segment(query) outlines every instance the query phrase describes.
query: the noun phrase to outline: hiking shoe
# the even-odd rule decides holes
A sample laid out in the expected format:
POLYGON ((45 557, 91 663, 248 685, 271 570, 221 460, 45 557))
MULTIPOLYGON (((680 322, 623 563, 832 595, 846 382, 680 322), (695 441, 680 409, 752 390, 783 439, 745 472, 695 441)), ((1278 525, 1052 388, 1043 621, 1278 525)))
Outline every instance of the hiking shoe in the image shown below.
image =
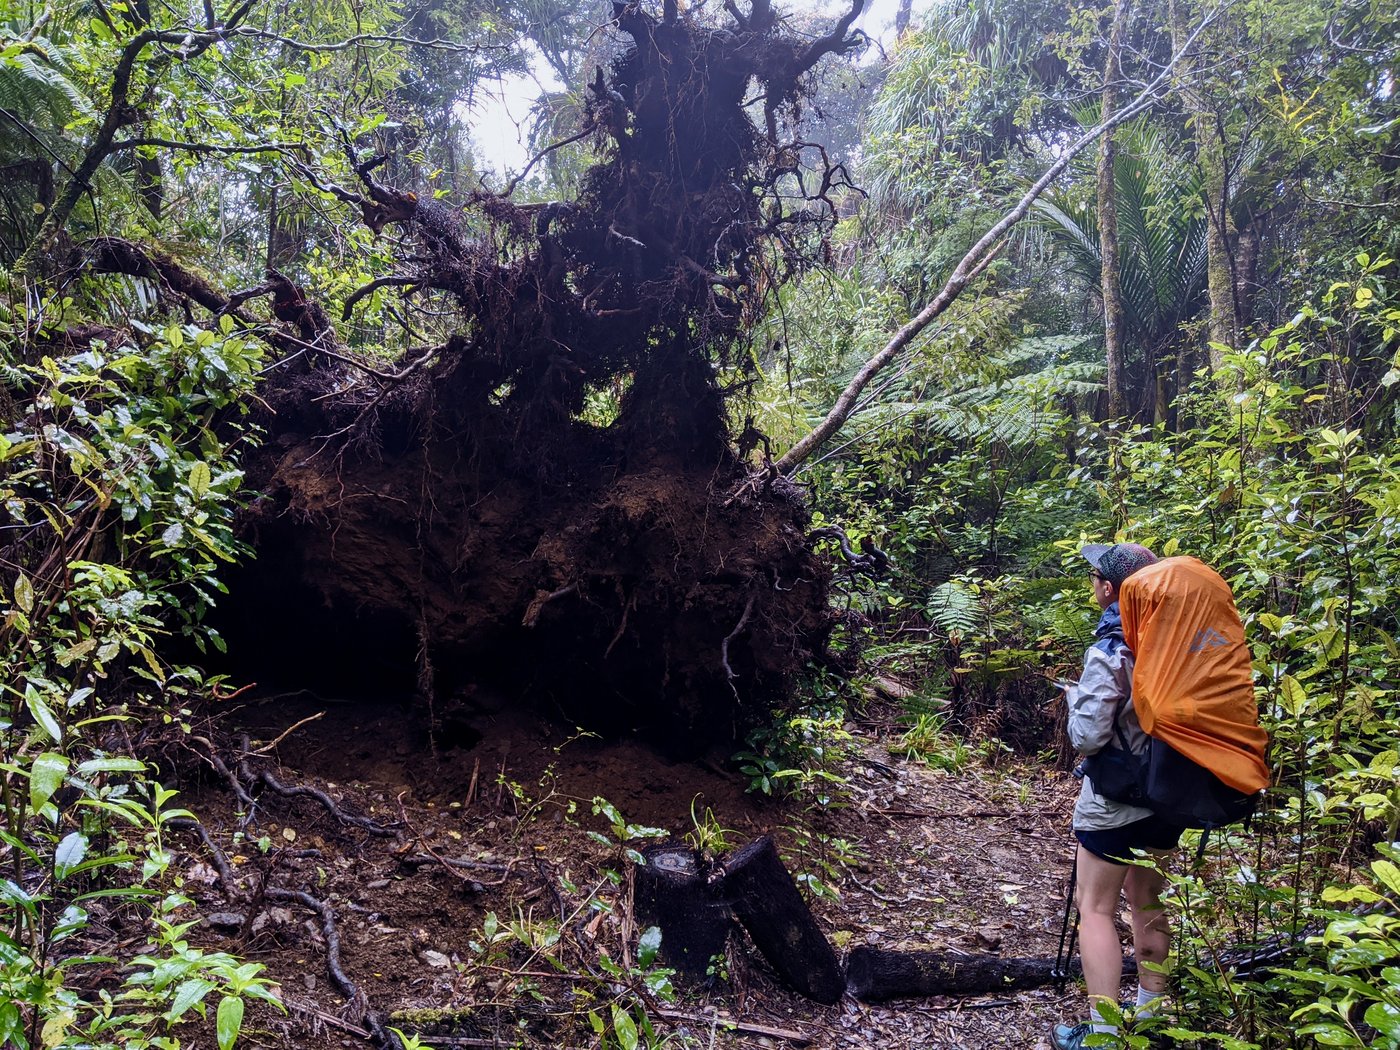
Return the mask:
POLYGON ((1051 1043, 1055 1050, 1084 1050, 1084 1041, 1092 1032, 1092 1025, 1087 1022, 1072 1025, 1058 1024, 1053 1027, 1051 1034, 1051 1043))

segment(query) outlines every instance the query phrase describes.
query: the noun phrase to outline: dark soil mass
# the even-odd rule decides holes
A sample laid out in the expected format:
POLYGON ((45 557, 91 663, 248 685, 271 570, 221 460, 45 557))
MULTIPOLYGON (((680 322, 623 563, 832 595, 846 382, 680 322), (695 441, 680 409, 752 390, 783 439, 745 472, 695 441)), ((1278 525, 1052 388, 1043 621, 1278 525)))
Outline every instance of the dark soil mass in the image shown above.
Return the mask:
MULTIPOLYGON (((460 334, 392 371, 346 368, 342 350, 330 366, 313 353, 276 373, 265 392, 270 439, 248 468, 259 497, 244 522, 259 559, 234 582, 223 624, 245 673, 259 659, 265 676, 345 690, 416 694, 437 721, 471 707, 475 690, 498 685, 591 728, 640 729, 687 747, 737 733, 748 716, 785 701, 796 673, 826 647, 828 574, 806 543, 807 512, 799 491, 777 477, 752 477, 731 436, 719 369, 748 358, 743 335, 765 296, 816 251, 835 211, 828 195, 845 175, 795 133, 802 77, 824 56, 856 46, 848 30, 859 4, 825 38, 800 42, 786 35, 765 2, 727 26, 702 26, 668 6, 661 20, 618 4, 615 24, 632 44, 590 87, 587 122, 604 158, 584 177, 578 200, 529 205, 482 193, 459 210, 374 181, 378 159, 357 165, 368 195, 344 193, 375 231, 396 223, 410 230, 417 247, 394 282, 408 295, 445 294, 463 314, 460 334), (762 128, 743 106, 748 84, 762 84, 762 128), (800 182, 792 174, 805 155, 816 167, 800 182)), ((325 316, 307 307, 295 312, 302 340, 334 340, 325 316)), ((738 443, 755 447, 763 438, 746 428, 738 443)))

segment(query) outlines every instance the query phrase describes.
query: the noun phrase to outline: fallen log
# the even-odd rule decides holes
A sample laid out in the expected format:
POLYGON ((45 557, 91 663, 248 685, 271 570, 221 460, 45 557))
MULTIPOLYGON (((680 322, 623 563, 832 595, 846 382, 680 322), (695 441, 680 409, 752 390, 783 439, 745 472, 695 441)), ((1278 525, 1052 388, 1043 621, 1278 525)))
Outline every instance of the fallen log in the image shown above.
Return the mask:
POLYGON ((827 1004, 838 1003, 845 989, 845 980, 834 950, 817 924, 780 857, 771 836, 764 835, 735 853, 723 864, 721 892, 757 948, 785 984, 806 997, 827 1004))
MULTIPOLYGON (((1058 976, 1055 959, 1007 958, 984 954, 957 954, 925 950, 897 951, 861 946, 851 951, 847 967, 847 988, 855 998, 868 1002, 939 995, 975 995, 1039 987, 1054 982, 1058 976)), ((1135 960, 1124 958, 1124 974, 1136 974, 1135 960)), ((1070 967, 1071 974, 1078 974, 1079 968, 1076 960, 1070 967)))
POLYGON ((698 854, 687 846, 650 846, 642 851, 643 862, 634 869, 634 908, 639 927, 658 926, 662 933, 660 956, 663 962, 691 978, 704 978, 714 957, 723 953, 731 924, 729 909, 708 883, 698 854))

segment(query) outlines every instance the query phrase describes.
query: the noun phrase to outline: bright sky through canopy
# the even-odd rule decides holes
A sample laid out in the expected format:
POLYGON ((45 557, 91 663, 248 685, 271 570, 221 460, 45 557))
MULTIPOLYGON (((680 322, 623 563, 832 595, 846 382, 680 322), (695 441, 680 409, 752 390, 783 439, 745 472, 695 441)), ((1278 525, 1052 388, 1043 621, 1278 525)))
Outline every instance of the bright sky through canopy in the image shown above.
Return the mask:
MULTIPOLYGON (((485 170, 518 172, 529 159, 527 147, 528 117, 531 106, 544 90, 557 91, 562 86, 546 62, 538 60, 531 74, 512 75, 480 88, 476 105, 463 111, 479 163, 485 170)), ((886 48, 893 41, 893 25, 899 0, 868 0, 856 25, 886 48)), ((816 11, 835 17, 848 8, 845 0, 795 0, 785 3, 780 1, 775 8, 793 11, 816 11)), ((928 0, 915 0, 915 14, 928 8, 928 0)))

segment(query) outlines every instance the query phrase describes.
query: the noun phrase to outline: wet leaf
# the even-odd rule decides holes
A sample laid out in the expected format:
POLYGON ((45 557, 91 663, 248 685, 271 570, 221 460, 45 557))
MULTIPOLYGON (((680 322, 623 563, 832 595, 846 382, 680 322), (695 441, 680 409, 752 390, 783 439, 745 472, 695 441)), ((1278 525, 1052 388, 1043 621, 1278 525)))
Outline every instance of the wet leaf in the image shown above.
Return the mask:
POLYGON ((220 1002, 216 1016, 216 1034, 219 1050, 230 1050, 236 1040, 240 1030, 244 1012, 244 1004, 241 998, 226 995, 220 1002))
POLYGON ((68 770, 68 759, 63 755, 51 752, 45 752, 35 758, 29 773, 29 791, 31 808, 36 811, 41 810, 61 786, 68 770))
POLYGON ((32 612, 34 605, 34 594, 32 585, 28 577, 21 573, 14 584, 14 599, 16 604, 24 613, 28 614, 32 612))
POLYGON ((82 862, 86 854, 88 843, 87 838, 78 832, 71 832, 61 840, 55 852, 54 862, 61 878, 82 862))

